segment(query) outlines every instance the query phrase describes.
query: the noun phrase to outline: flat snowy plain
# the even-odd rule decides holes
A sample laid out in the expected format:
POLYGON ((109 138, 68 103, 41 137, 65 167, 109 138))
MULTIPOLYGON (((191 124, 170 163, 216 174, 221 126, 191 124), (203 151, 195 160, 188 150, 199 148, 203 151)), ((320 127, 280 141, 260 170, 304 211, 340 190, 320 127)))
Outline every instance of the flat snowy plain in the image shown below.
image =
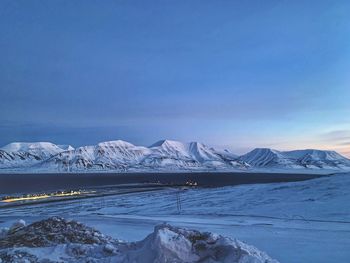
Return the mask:
POLYGON ((153 192, 137 193, 104 197, 82 200, 73 200, 56 203, 41 204, 0 210, 0 227, 7 227, 20 218, 25 219, 28 223, 52 216, 61 216, 68 219, 74 219, 96 228, 102 232, 116 238, 131 241, 141 240, 148 234, 152 232, 155 225, 165 222, 178 226, 221 234, 233 238, 237 238, 266 252, 272 257, 283 263, 302 263, 323 262, 348 263, 350 258, 350 173, 345 173, 299 182, 256 184, 185 190, 169 189, 153 192))

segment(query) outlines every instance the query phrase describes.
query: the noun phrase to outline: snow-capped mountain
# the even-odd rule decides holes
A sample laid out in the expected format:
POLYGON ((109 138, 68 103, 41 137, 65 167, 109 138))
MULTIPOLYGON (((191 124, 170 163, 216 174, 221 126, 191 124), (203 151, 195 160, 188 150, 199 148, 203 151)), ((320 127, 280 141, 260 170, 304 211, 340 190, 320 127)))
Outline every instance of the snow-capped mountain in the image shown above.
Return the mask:
POLYGON ((195 142, 185 143, 169 140, 161 140, 150 146, 151 154, 147 156, 142 162, 143 166, 154 167, 160 167, 167 168, 165 167, 180 168, 214 168, 234 167, 241 168, 245 167, 245 164, 234 159, 230 159, 229 156, 235 156, 227 151, 226 155, 220 154, 220 152, 201 143, 195 142))
POLYGON ((256 167, 273 168, 306 168, 329 169, 343 169, 350 168, 350 160, 341 155, 334 151, 330 151, 310 149, 305 150, 283 151, 279 151, 267 148, 257 148, 246 154, 238 158, 252 166, 256 167))
POLYGON ((278 167, 291 168, 296 168, 296 166, 295 162, 282 152, 275 150, 267 148, 257 148, 246 154, 239 157, 239 159, 245 162, 254 167, 265 167, 274 168, 278 167))
POLYGON ((330 168, 328 169, 337 168, 346 168, 350 166, 350 160, 346 158, 338 153, 334 151, 319 150, 311 149, 305 150, 297 150, 285 152, 283 153, 297 161, 298 164, 304 167, 311 168, 330 168))
POLYGON ((31 143, 21 142, 14 142, 0 148, 0 168, 12 168, 27 167, 31 166, 36 163, 39 163, 55 155, 68 149, 73 149, 73 146, 68 145, 61 147, 52 143, 48 142, 35 142, 31 143))
POLYGON ((11 169, 18 171, 46 171, 53 172, 104 171, 181 171, 185 170, 196 171, 220 171, 256 169, 262 168, 283 169, 350 169, 350 160, 333 151, 309 150, 281 151, 265 148, 258 148, 239 157, 228 150, 218 150, 198 142, 183 143, 178 141, 166 140, 159 141, 149 147, 137 146, 125 141, 117 140, 100 143, 96 145, 79 147, 75 149, 69 145, 56 145, 48 142, 28 143, 11 143, 0 149, 0 169, 7 171, 11 169))
POLYGON ((130 167, 137 165, 150 151, 148 148, 134 145, 124 141, 119 140, 115 141, 103 142, 93 146, 86 146, 62 152, 44 161, 40 166, 43 168, 53 168, 57 170, 72 171, 91 169, 101 170, 102 169, 106 169, 125 170, 130 167))
POLYGON ((133 170, 150 170, 157 169, 162 170, 201 169, 229 168, 230 167, 244 168, 247 165, 237 160, 230 159, 229 156, 235 156, 227 151, 225 156, 218 154, 215 150, 197 142, 185 143, 176 141, 166 140, 160 141, 148 147, 136 146, 130 143, 119 140, 117 141, 104 142, 94 146, 86 146, 67 151, 62 152, 48 159, 36 166, 43 169, 53 169, 61 171, 76 171, 88 169, 99 170, 111 169, 120 171, 133 170))

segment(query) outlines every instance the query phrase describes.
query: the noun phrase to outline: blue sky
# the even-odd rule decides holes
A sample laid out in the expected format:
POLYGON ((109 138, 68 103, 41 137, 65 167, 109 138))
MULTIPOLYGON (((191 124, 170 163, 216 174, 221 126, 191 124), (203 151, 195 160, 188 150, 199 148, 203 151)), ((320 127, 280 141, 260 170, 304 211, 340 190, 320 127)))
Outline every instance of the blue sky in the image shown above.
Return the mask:
POLYGON ((51 141, 55 143, 70 143, 77 146, 115 139, 127 140, 136 144, 147 145, 164 138, 186 141, 198 140, 216 146, 228 147, 239 153, 255 147, 270 147, 280 149, 311 148, 334 149, 350 156, 350 44, 350 1, 344 1, 120 1, 27 1, 1 0, 0 8, 0 144, 4 145, 12 141, 51 141))

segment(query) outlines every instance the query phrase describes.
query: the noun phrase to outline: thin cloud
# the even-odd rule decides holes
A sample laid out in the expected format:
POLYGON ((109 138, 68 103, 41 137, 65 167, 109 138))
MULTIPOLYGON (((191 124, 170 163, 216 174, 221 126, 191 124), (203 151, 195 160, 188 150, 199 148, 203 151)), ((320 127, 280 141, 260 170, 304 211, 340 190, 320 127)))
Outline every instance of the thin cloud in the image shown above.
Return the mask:
POLYGON ((350 146, 350 141, 345 141, 347 142, 342 142, 337 144, 337 145, 342 146, 350 146))
POLYGON ((324 137, 324 138, 332 140, 349 140, 350 142, 350 130, 333 130, 335 131, 328 132, 323 135, 324 137))

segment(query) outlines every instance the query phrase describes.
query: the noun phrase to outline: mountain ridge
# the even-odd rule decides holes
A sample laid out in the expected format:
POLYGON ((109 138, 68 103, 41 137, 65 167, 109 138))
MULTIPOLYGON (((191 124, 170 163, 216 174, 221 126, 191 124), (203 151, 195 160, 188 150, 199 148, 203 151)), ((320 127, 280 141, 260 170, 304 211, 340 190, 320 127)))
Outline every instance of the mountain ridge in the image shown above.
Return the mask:
POLYGON ((320 170, 324 169, 337 170, 350 170, 350 160, 334 151, 311 149, 283 151, 267 148, 256 148, 249 152, 239 156, 228 150, 218 150, 199 142, 183 142, 171 140, 160 140, 148 147, 135 145, 123 140, 104 141, 94 145, 75 148, 69 145, 58 145, 48 142, 14 142, 0 148, 0 170, 16 170, 69 172, 94 171, 114 171, 118 172, 133 171, 216 171, 260 169, 305 169, 320 170))

